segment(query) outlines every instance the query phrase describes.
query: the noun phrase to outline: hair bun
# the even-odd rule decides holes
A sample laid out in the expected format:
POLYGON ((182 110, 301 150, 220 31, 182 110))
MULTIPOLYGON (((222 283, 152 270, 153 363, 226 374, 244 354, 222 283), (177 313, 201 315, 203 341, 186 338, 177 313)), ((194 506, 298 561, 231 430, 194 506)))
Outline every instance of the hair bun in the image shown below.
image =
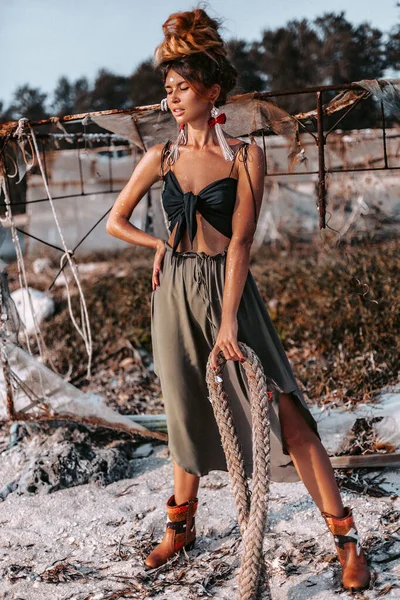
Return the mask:
POLYGON ((156 65, 160 65, 162 62, 174 60, 193 54, 202 52, 207 54, 211 57, 226 56, 224 43, 218 31, 220 24, 217 20, 210 17, 203 9, 198 8, 191 11, 186 11, 171 14, 162 26, 164 34, 164 41, 155 49, 154 60, 156 65))

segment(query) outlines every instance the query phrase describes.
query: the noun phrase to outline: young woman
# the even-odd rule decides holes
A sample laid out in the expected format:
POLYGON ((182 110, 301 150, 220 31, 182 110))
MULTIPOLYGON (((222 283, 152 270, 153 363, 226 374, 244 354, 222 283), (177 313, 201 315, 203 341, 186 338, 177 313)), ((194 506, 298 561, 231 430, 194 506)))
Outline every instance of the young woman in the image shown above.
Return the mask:
POLYGON ((200 477, 212 470, 228 470, 205 379, 207 360, 211 352, 213 368, 221 351, 227 360, 224 370, 224 384, 230 400, 245 457, 247 476, 252 476, 251 423, 246 380, 241 363, 244 359, 238 345, 238 339, 250 346, 260 358, 266 374, 284 391, 274 394, 271 403, 271 480, 276 481, 303 481, 334 537, 342 569, 342 581, 345 588, 362 589, 369 586, 370 574, 359 540, 351 509, 343 505, 328 455, 321 442, 317 427, 300 390, 281 342, 261 298, 249 268, 250 251, 263 195, 264 159, 262 150, 255 144, 247 144, 225 134, 220 128, 225 115, 218 115, 217 106, 224 103, 236 80, 236 71, 227 59, 225 46, 218 31, 219 24, 202 9, 172 14, 163 25, 165 38, 155 51, 155 62, 161 69, 167 96, 167 104, 179 127, 178 141, 153 146, 138 163, 128 183, 118 197, 107 221, 107 232, 134 245, 155 248, 152 278, 152 336, 155 370, 160 379, 167 420, 170 450, 174 466, 174 493, 166 503, 167 525, 163 539, 145 560, 146 568, 154 568, 164 563, 183 547, 192 548, 196 537, 195 516, 200 477), (151 186, 163 178, 163 206, 169 221, 169 240, 164 241, 138 229, 129 222, 133 210, 151 186))

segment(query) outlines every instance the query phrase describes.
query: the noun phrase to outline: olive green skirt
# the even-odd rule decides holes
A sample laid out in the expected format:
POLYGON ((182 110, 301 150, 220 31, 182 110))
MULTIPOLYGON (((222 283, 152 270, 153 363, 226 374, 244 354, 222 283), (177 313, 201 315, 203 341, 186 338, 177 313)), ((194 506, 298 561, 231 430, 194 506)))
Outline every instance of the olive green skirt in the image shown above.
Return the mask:
MULTIPOLYGON (((207 361, 216 339, 221 321, 227 247, 222 253, 214 255, 191 251, 173 253, 170 245, 165 241, 166 250, 160 275, 160 284, 152 294, 151 309, 151 326, 155 374, 159 376, 166 416, 168 433, 168 446, 172 456, 180 467, 193 475, 202 476, 213 470, 227 471, 227 465, 205 378, 207 361)), ((299 388, 282 344, 260 295, 252 274, 249 270, 237 315, 238 325, 238 340, 252 348, 258 356, 268 377, 272 378, 285 393, 294 393, 301 413, 320 439, 316 423, 299 388)), ((223 371, 224 386, 230 401, 238 435, 244 454, 247 477, 252 477, 252 426, 246 374, 239 361, 228 360, 223 371)), ((294 482, 300 479, 282 438, 279 416, 279 393, 275 390, 270 405, 271 480, 277 482, 294 482)))

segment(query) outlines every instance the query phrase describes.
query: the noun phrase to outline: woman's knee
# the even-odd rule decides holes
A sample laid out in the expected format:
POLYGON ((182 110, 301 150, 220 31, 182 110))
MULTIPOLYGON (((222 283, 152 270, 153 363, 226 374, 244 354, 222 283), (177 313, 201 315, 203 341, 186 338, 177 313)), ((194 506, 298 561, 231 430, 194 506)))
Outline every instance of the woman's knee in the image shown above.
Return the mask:
POLYGON ((279 411, 279 415, 281 426, 282 437, 288 450, 300 447, 307 447, 315 443, 317 437, 314 431, 305 419, 297 405, 297 401, 292 393, 282 393, 280 396, 279 411))

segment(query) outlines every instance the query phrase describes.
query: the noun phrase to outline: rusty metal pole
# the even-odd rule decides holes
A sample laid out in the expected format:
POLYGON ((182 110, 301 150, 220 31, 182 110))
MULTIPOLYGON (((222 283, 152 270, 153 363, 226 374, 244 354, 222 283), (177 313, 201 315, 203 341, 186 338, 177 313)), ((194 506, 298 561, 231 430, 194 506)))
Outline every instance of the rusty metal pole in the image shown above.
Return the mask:
POLYGON ((385 169, 389 169, 387 152, 386 135, 386 128, 385 115, 383 102, 382 101, 380 102, 381 108, 382 125, 383 143, 384 159, 384 163, 385 169))
MULTIPOLYGON (((0 358, 2 365, 3 374, 6 392, 6 406, 9 420, 15 420, 16 418, 13 396, 13 390, 9 373, 9 367, 6 349, 6 343, 7 335, 6 326, 9 315, 7 313, 6 299, 3 299, 3 291, 8 289, 7 279, 7 274, 0 274, 0 276, 5 278, 6 285, 1 284, 0 289, 0 347, 0 358)), ((3 158, 0 156, 0 181, 4 181, 4 186, 8 186, 6 165, 3 158)), ((8 208, 6 208, 5 216, 8 216, 8 208)))
POLYGON ((3 374, 6 392, 6 406, 9 420, 14 422, 16 416, 13 398, 13 390, 9 374, 9 367, 6 349, 6 325, 8 318, 6 304, 3 300, 3 296, 2 289, 0 289, 0 307, 1 329, 0 334, 1 340, 0 344, 1 344, 0 352, 3 374))
POLYGON ((316 91, 317 111, 317 124, 318 156, 318 201, 319 223, 319 228, 325 228, 326 224, 325 222, 326 210, 326 183, 325 160, 325 144, 326 142, 323 131, 323 121, 322 98, 322 91, 316 91))

